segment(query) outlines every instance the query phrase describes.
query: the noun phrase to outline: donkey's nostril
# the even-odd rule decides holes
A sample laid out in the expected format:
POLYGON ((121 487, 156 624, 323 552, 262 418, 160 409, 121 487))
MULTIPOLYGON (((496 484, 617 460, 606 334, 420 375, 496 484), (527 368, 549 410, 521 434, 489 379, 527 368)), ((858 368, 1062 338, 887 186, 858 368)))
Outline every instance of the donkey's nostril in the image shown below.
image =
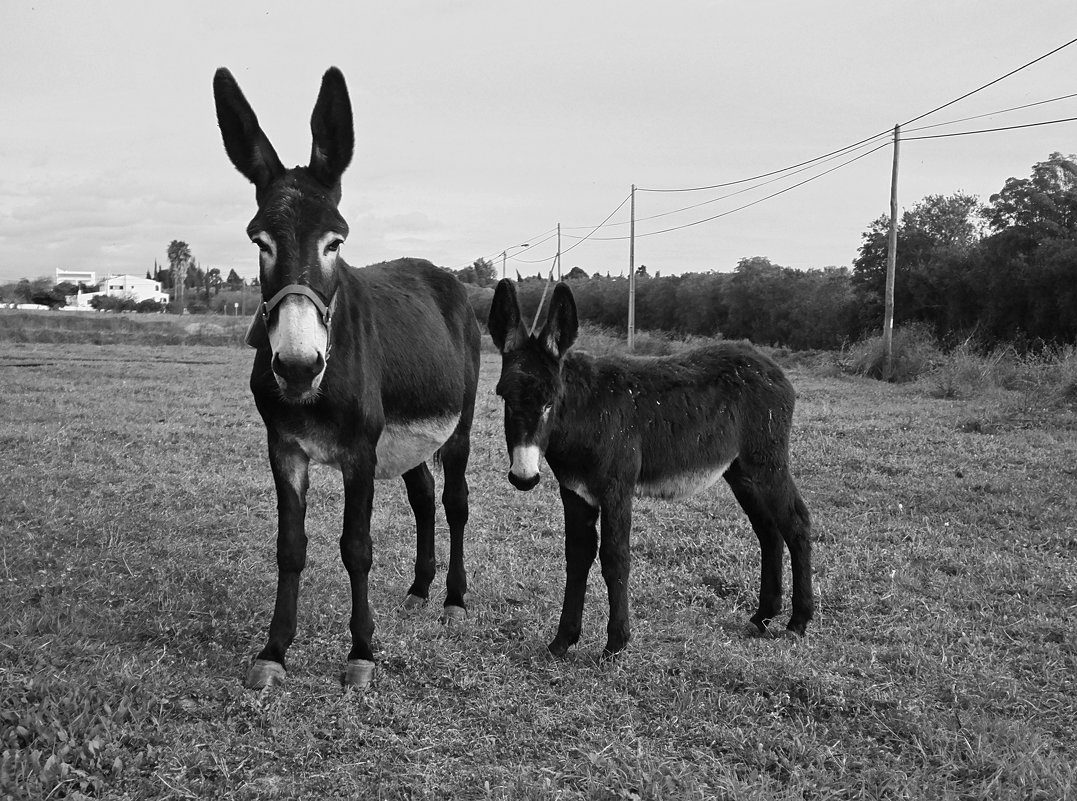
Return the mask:
POLYGON ((508 478, 511 484, 517 489, 523 491, 528 491, 534 488, 540 482, 540 474, 536 473, 532 476, 528 478, 523 478, 510 471, 508 474, 508 478))
POLYGON ((282 359, 279 354, 274 354, 271 364, 273 372, 289 384, 299 387, 308 387, 324 368, 325 362, 321 354, 316 354, 316 358, 312 360, 300 359, 282 359))

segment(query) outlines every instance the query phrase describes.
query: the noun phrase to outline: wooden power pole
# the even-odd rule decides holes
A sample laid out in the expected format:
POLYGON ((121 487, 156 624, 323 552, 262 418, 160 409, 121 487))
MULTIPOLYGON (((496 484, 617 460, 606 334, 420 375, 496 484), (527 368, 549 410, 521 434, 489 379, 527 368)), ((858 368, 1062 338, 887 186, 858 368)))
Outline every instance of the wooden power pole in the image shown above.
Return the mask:
POLYGON ((890 206, 890 214, 884 306, 883 339, 884 361, 884 379, 889 381, 892 376, 894 303, 897 239, 897 226, 898 210, 897 191, 900 125, 895 125, 893 137, 893 161, 890 206))
POLYGON ((631 187, 630 202, 630 215, 629 292, 627 334, 627 344, 629 352, 634 351, 635 325, 635 296, 636 280, 634 262, 635 224, 635 186, 634 183, 631 187))

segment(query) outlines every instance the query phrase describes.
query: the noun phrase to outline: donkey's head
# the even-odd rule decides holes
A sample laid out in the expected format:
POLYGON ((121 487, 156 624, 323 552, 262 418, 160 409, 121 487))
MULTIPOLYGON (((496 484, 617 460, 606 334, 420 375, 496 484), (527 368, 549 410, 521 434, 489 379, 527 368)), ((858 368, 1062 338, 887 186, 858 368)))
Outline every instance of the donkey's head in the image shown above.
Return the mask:
POLYGON ((503 278, 497 286, 489 315, 488 326, 492 339, 502 355, 502 370, 496 392, 505 402, 505 435, 510 458, 509 481, 519 490, 530 490, 538 483, 540 459, 548 445, 557 409, 564 391, 561 368, 565 354, 575 341, 578 330, 577 312, 571 290, 561 282, 554 290, 546 322, 539 335, 531 336, 524 325, 515 289, 511 281, 503 278))
POLYGON ((309 166, 285 169, 230 71, 220 67, 214 76, 214 92, 218 122, 226 150, 234 166, 255 185, 258 209, 246 231, 259 250, 260 276, 263 304, 248 336, 249 345, 271 348, 271 368, 284 398, 292 402, 309 402, 317 398, 332 344, 332 317, 339 283, 338 252, 350 229, 338 210, 341 193, 340 179, 353 155, 354 139, 351 105, 342 73, 331 67, 324 75, 311 120, 313 140, 309 166))

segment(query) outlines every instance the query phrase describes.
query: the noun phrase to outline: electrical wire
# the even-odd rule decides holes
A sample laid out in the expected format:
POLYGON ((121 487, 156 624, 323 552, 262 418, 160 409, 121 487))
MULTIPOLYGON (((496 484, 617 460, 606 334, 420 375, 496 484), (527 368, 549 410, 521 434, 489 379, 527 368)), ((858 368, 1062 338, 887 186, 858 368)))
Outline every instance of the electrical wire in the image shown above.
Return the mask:
MULTIPOLYGON (((674 215, 746 193, 810 170, 822 164, 832 161, 840 156, 834 155, 819 162, 757 184, 724 194, 717 197, 672 210, 644 217, 638 217, 634 220, 638 223, 674 215)), ((611 223, 606 227, 614 227, 628 225, 630 221, 611 223)), ((570 238, 578 238, 571 235, 564 234, 570 238)), ((847 155, 849 151, 839 155, 847 155)), ((573 228, 562 230, 578 230, 573 228)))
POLYGON ((903 127, 933 114, 973 95, 1023 70, 1076 43, 1077 37, 1062 45, 991 81, 946 103, 907 121, 901 124, 903 127))
MULTIPOLYGON (((637 187, 637 191, 652 192, 680 192, 699 191, 720 188, 753 181, 793 170, 836 155, 841 155, 884 136, 889 136, 893 129, 888 129, 849 145, 818 157, 783 168, 744 179, 705 186, 678 188, 649 188, 637 187)), ((1067 47, 1077 43, 1077 37, 991 81, 944 104, 902 123, 903 127, 957 103, 1043 60, 1067 47)))
MULTIPOLYGON (((631 198, 631 192, 617 206, 614 210, 609 213, 603 221, 596 226, 594 226, 589 234, 583 237, 569 237, 578 240, 576 243, 564 250, 559 252, 558 256, 562 256, 581 244, 591 238, 593 234, 605 226, 609 219, 615 215, 631 198)), ((531 260, 517 259, 521 263, 533 264, 545 262, 546 259, 531 260)))
POLYGON ((926 130, 961 123, 1034 107, 1077 97, 1077 93, 1073 93, 1046 100, 1030 103, 950 121, 932 124, 909 129, 903 129, 902 134, 926 130))
POLYGON ((901 137, 901 141, 911 141, 942 138, 963 136, 1034 127, 1049 125, 1067 122, 1077 121, 1077 117, 1066 118, 1016 125, 969 131, 948 133, 909 137, 901 137))
POLYGON ((854 143, 814 158, 779 169, 747 178, 705 186, 681 188, 654 188, 636 187, 636 192, 667 193, 693 192, 727 187, 750 182, 780 174, 833 157, 839 156, 865 145, 885 136, 889 138, 893 129, 888 129, 854 143))
MULTIPOLYGON (((888 146, 890 142, 884 142, 870 150, 818 174, 759 199, 735 208, 710 217, 681 225, 636 235, 637 239, 671 232, 695 226, 721 218, 771 199, 838 170, 852 163, 868 156, 888 146)), ((623 241, 631 238, 627 236, 620 236, 616 237, 594 237, 595 241, 623 241)))
MULTIPOLYGON (((795 164, 746 178, 703 186, 672 188, 635 187, 635 192, 674 193, 701 191, 724 188, 754 182, 766 178, 773 179, 716 198, 636 220, 638 222, 664 217, 703 206, 774 183, 855 151, 886 137, 886 141, 859 155, 825 171, 759 199, 730 210, 697 221, 637 235, 637 238, 667 233, 706 223, 748 208, 797 188, 857 161, 885 147, 890 143, 891 129, 887 129, 846 146, 795 164)), ((902 128, 951 106, 978 93, 1076 43, 1075 38, 965 94, 902 123, 902 128)), ((1073 117, 1040 122, 970 131, 917 136, 901 136, 901 141, 911 141, 962 136, 1041 126, 1074 121, 1077 117, 1073 117)), ((608 221, 630 199, 630 194, 600 223, 582 237, 562 234, 578 241, 554 258, 570 251, 587 240, 602 241, 621 241, 631 238, 626 236, 594 237, 596 232, 607 226, 608 221)), ((1032 107, 1075 97, 1075 93, 958 120, 918 127, 909 132, 926 130, 1032 107)), ((519 262, 529 264, 541 263, 547 259, 533 260, 513 258, 519 262)), ((625 222, 612 223, 607 227, 624 226, 625 222)), ((581 230, 584 226, 578 226, 567 230, 581 230)), ((542 240, 539 245, 549 240, 552 235, 542 240)))

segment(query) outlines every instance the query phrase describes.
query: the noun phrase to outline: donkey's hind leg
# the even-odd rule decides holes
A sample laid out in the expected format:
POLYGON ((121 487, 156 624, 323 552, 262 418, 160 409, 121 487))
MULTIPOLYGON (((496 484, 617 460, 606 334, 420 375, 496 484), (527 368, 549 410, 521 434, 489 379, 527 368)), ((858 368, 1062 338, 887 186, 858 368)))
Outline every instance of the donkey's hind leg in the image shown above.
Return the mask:
POLYGON ((761 553, 759 607, 750 620, 763 633, 768 632, 768 622, 781 611, 783 549, 789 548, 792 574, 792 612, 787 628, 797 634, 804 634, 808 623, 812 618, 814 604, 811 573, 810 516, 787 468, 749 468, 738 459, 730 467, 725 476, 738 502, 747 514, 759 541, 761 553))
POLYGON ((448 623, 460 621, 466 618, 465 596, 467 591, 467 583, 464 556, 464 532, 469 516, 468 498, 469 494, 466 472, 470 449, 470 431, 462 424, 439 451, 444 471, 444 486, 442 498, 450 533, 450 555, 446 581, 446 593, 442 621, 448 623))
POLYGON ((430 585, 435 575, 436 567, 434 544, 435 510, 435 483, 430 471, 425 462, 403 474, 409 502, 415 516, 416 526, 416 556, 414 570, 414 580, 404 601, 404 609, 413 609, 424 605, 428 599, 430 585))

